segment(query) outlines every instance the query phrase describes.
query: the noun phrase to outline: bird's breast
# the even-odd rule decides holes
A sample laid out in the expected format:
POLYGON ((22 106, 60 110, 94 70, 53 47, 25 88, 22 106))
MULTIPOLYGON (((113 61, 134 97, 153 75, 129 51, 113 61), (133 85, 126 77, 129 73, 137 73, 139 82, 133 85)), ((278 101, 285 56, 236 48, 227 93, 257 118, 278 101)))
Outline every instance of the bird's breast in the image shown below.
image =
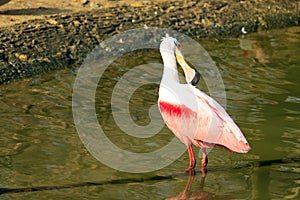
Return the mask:
POLYGON ((193 111, 184 105, 176 104, 163 101, 159 101, 159 107, 162 114, 166 116, 176 118, 174 117, 187 118, 196 117, 197 115, 197 113, 193 111))
POLYGON ((187 145, 191 144, 193 138, 196 133, 197 127, 197 113, 187 107, 183 105, 170 103, 171 102, 159 101, 158 103, 160 111, 165 122, 168 127, 176 136, 181 142, 187 145))

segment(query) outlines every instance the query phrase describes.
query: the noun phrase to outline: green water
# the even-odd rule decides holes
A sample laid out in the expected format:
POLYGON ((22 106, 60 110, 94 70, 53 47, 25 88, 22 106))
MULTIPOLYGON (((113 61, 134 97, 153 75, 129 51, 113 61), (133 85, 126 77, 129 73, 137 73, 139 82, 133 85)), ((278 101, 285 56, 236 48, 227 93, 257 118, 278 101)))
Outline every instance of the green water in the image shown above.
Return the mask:
MULTIPOLYGON (((234 154, 215 147, 209 155, 208 171, 204 184, 201 186, 201 174, 197 172, 190 190, 185 197, 208 199, 300 199, 300 86, 300 26, 286 29, 247 35, 243 38, 218 41, 214 40, 204 40, 199 42, 207 50, 219 68, 226 88, 227 102, 227 110, 241 128, 252 148, 248 154, 234 154)), ((91 156, 82 143, 77 133, 72 116, 72 90, 77 70, 66 70, 48 73, 0 87, 0 199, 50 199, 54 197, 60 199, 163 199, 178 196, 184 190, 188 181, 188 175, 175 175, 175 173, 186 168, 189 162, 187 153, 166 168, 145 174, 131 174, 109 168, 91 156)), ((114 124, 110 106, 110 96, 113 88, 120 76, 132 66, 150 62, 161 62, 158 50, 133 54, 126 58, 117 60, 100 84, 96 94, 96 109, 99 122, 110 139, 119 146, 135 152, 152 151, 166 144, 173 136, 165 126, 158 135, 148 140, 132 138, 126 135, 114 124)), ((132 117, 137 124, 142 125, 149 123, 148 108, 157 102, 157 85, 151 84, 142 87, 132 96, 130 109, 132 117)), ((207 91, 203 79, 197 86, 207 91)))

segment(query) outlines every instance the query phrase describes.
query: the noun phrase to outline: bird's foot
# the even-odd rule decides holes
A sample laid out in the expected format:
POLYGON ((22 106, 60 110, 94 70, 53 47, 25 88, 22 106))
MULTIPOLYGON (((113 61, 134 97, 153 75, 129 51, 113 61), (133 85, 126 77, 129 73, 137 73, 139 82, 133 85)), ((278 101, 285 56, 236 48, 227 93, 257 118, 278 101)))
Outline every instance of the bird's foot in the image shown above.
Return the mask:
POLYGON ((190 168, 190 167, 182 171, 176 172, 174 173, 177 175, 187 175, 185 174, 191 175, 195 175, 195 173, 196 173, 194 168, 190 168))
POLYGON ((191 167, 190 167, 186 169, 185 168, 184 173, 191 175, 194 175, 195 173, 195 169, 191 167))

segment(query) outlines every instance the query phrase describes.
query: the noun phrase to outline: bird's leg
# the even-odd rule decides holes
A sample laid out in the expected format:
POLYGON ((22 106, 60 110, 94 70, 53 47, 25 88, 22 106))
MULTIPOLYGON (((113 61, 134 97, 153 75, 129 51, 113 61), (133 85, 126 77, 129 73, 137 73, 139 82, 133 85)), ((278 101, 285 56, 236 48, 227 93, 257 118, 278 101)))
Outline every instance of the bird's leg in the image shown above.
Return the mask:
POLYGON ((201 162, 202 166, 201 167, 202 177, 205 177, 206 173, 206 167, 208 163, 208 158, 206 153, 206 149, 204 147, 202 150, 202 158, 201 162))
POLYGON ((189 172, 195 168, 196 162, 196 161, 192 147, 192 145, 189 145, 188 148, 188 152, 190 160, 189 167, 189 168, 185 170, 185 172, 189 172))

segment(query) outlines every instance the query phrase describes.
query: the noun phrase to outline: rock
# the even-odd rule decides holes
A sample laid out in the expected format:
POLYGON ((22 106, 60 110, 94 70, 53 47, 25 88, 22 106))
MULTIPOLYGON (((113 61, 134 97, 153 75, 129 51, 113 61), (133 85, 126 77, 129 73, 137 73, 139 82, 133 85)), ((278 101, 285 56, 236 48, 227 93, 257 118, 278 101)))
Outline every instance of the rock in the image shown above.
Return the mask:
POLYGON ((26 62, 27 60, 27 55, 23 54, 16 53, 15 56, 23 62, 26 62))
POLYGON ((82 5, 86 5, 91 1, 88 0, 81 0, 82 5))

